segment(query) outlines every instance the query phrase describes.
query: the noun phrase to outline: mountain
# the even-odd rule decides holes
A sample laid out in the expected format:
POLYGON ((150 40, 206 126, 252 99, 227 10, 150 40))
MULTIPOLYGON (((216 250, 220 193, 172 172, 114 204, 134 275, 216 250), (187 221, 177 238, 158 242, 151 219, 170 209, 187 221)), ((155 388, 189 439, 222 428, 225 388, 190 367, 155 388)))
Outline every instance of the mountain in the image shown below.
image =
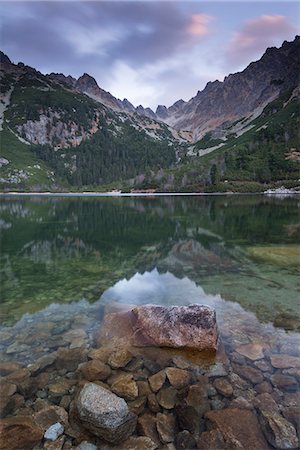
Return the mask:
POLYGON ((280 48, 268 48, 260 60, 252 63, 244 71, 226 76, 223 82, 217 81, 209 82, 203 90, 198 92, 195 97, 186 102, 181 101, 177 102, 169 108, 159 106, 156 112, 157 117, 177 129, 185 129, 193 132, 195 139, 200 138, 207 132, 221 127, 225 124, 259 113, 263 107, 276 98, 283 92, 299 82, 299 68, 300 38, 298 35, 293 42, 284 42, 280 48))
POLYGON ((15 64, 1 51, 0 128, 1 149, 0 158, 0 186, 2 190, 113 189, 156 189, 161 191, 242 190, 262 190, 265 184, 280 183, 294 185, 298 183, 300 154, 299 149, 299 58, 300 40, 297 36, 293 42, 284 42, 282 47, 268 49, 259 61, 251 63, 244 71, 227 76, 223 82, 217 81, 207 84, 204 90, 187 102, 178 99, 169 109, 160 104, 155 112, 141 105, 136 108, 126 99, 122 101, 100 87, 92 76, 86 73, 77 79, 69 75, 51 73, 47 76, 22 63, 15 64))

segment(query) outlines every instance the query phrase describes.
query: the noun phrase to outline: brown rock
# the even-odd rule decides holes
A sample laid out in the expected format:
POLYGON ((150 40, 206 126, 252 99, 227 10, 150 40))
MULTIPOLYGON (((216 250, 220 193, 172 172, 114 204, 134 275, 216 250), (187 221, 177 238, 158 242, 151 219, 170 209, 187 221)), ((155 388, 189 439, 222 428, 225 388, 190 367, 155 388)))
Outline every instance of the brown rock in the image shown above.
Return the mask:
POLYGON ((226 443, 226 449, 257 450, 267 450, 269 447, 262 433, 255 414, 251 411, 244 409, 224 409, 218 411, 216 410, 207 412, 205 416, 210 423, 209 426, 212 426, 220 431, 226 443))
POLYGON ((202 417, 204 413, 210 410, 210 404, 208 398, 207 389, 207 385, 197 384, 190 386, 188 394, 186 401, 187 405, 191 406, 198 412, 200 417, 202 417))
POLYGON ((70 389, 74 385, 74 381, 61 378, 63 379, 61 379, 55 383, 49 385, 48 388, 48 394, 52 397, 61 397, 69 393, 70 389))
POLYGON ((265 381, 262 382, 262 383, 255 385, 254 389, 258 394, 265 393, 272 393, 273 389, 271 384, 269 382, 265 381))
POLYGON ((175 406, 177 398, 177 391, 172 387, 168 387, 160 390, 157 395, 157 400, 159 404, 160 405, 164 408, 167 409, 171 409, 175 406))
POLYGON ((98 359, 105 363, 107 363, 109 357, 112 352, 112 349, 104 347, 100 347, 100 348, 90 350, 88 354, 88 357, 91 359, 98 359))
POLYGON ((59 370, 64 369, 71 372, 75 371, 80 363, 87 361, 87 353, 85 349, 81 348, 77 348, 73 349, 60 349, 57 353, 57 358, 55 362, 55 365, 58 371, 59 370))
POLYGON ((254 406, 260 411, 267 411, 275 414, 279 412, 279 409, 277 404, 269 393, 262 393, 264 394, 257 395, 253 401, 254 406))
POLYGON ((53 352, 53 353, 44 356, 38 359, 35 363, 31 364, 27 367, 30 371, 32 375, 37 375, 42 371, 51 366, 55 361, 57 356, 57 352, 53 352))
POLYGON ((0 420, 0 436, 1 450, 20 450, 31 449, 41 441, 43 437, 43 432, 35 423, 30 417, 26 416, 21 416, 17 417, 11 417, 4 419, 0 420))
POLYGON ((156 417, 157 421, 156 422, 157 431, 159 435, 160 439, 162 443, 169 443, 174 441, 175 437, 175 429, 176 423, 175 418, 173 414, 166 414, 158 413, 156 417))
POLYGON ((135 400, 138 396, 138 387, 136 383, 131 374, 126 374, 120 378, 112 384, 111 389, 114 393, 126 399, 127 400, 135 400))
POLYGON ((159 403, 158 403, 156 395, 154 393, 150 393, 147 398, 148 406, 150 411, 154 413, 160 412, 161 409, 159 403))
POLYGON ((297 392, 285 394, 283 404, 288 407, 293 406, 299 406, 300 402, 300 391, 297 391, 297 392))
POLYGON ((65 435, 61 436, 53 442, 49 441, 46 441, 44 444, 43 450, 61 450, 63 447, 65 440, 65 435))
POLYGON ((272 384, 280 389, 288 391, 296 391, 298 386, 298 384, 294 377, 292 377, 288 375, 284 375, 280 373, 277 373, 271 376, 271 380, 272 384))
POLYGON ((11 373, 5 377, 5 379, 6 381, 14 383, 18 385, 19 384, 23 382, 30 377, 30 373, 28 369, 24 368, 23 368, 11 373))
POLYGON ((191 375, 188 371, 181 369, 172 367, 168 367, 167 369, 166 367, 166 374, 168 379, 170 383, 174 388, 179 389, 185 387, 190 384, 191 380, 191 375))
POLYGON ((129 438, 123 443, 118 446, 118 450, 154 450, 158 448, 157 444, 152 441, 149 437, 142 436, 136 437, 132 436, 129 438))
POLYGON ((254 368, 249 366, 242 366, 237 364, 233 364, 233 370, 239 375, 243 378, 249 381, 253 384, 258 384, 262 382, 263 382, 264 378, 260 370, 254 368))
POLYGON ((88 380, 89 381, 105 381, 111 374, 111 370, 109 366, 105 364, 101 361, 96 359, 89 361, 80 365, 79 369, 84 379, 88 380))
POLYGON ((198 447, 196 447, 200 450, 229 450, 225 443, 222 433, 219 430, 215 429, 214 430, 208 431, 201 433, 200 437, 198 441, 198 447))
POLYGON ((14 414, 16 410, 17 410, 24 405, 25 401, 24 397, 18 394, 14 394, 13 396, 7 397, 2 397, 0 401, 0 418, 3 418, 9 415, 14 414))
POLYGON ((15 384, 8 382, 7 383, 4 379, 3 382, 1 379, 0 388, 0 397, 10 397, 14 394, 15 394, 17 390, 17 386, 15 384))
POLYGON ((272 372, 272 366, 264 359, 256 361, 255 360, 254 364, 258 369, 264 372, 272 372))
POLYGON ((135 331, 133 339, 136 346, 153 346, 179 348, 194 348, 198 350, 216 350, 218 337, 215 311, 209 307, 202 305, 195 305, 166 307, 151 305, 135 307, 132 312, 134 316, 134 320, 133 327, 135 331))
POLYGON ((258 343, 251 343, 247 344, 239 345, 236 349, 237 352, 242 355, 254 361, 257 360, 262 359, 264 356, 263 349, 264 349, 263 345, 262 345, 258 343))
POLYGON ((165 370, 161 370, 161 371, 149 377, 149 381, 148 379, 151 388, 154 393, 158 392, 162 387, 165 382, 166 378, 166 375, 165 370))
POLYGON ((125 367, 132 359, 133 355, 126 349, 122 349, 114 352, 110 355, 108 359, 108 364, 112 367, 110 368, 116 369, 125 367))
POLYGON ((148 381, 137 381, 136 384, 137 382, 139 396, 148 396, 151 392, 150 387, 148 381))
POLYGON ((138 398, 132 401, 128 402, 128 406, 130 410, 131 411, 137 415, 141 414, 143 411, 147 401, 147 397, 145 396, 141 396, 143 397, 138 397, 138 398))
POLYGON ((268 441, 273 447, 281 449, 295 449, 299 447, 299 442, 297 436, 296 431, 293 425, 284 418, 278 413, 262 410, 259 415, 259 419, 265 436, 268 441))
POLYGON ((192 433, 198 432, 200 421, 200 415, 196 410, 194 407, 188 405, 182 404, 184 405, 178 405, 175 409, 176 417, 178 425, 181 430, 187 430, 192 433))
POLYGON ((64 408, 57 406, 49 406, 45 407, 36 413, 34 415, 34 420, 37 425, 44 431, 45 431, 52 425, 58 422, 62 423, 66 428, 68 424, 68 415, 64 408))
POLYGON ((300 357, 293 356, 287 355, 275 355, 271 356, 271 363, 274 368, 281 369, 296 368, 300 368, 300 357))
POLYGON ((156 425, 156 416, 148 413, 143 415, 138 418, 137 429, 138 434, 141 435, 149 437, 155 444, 159 445, 161 444, 157 430, 156 425))
POLYGON ((244 397, 238 397, 232 401, 229 406, 229 408, 242 409, 247 409, 251 410, 254 408, 252 404, 247 401, 244 397))
POLYGON ((222 395, 226 397, 228 397, 232 396, 233 392, 233 390, 232 386, 226 379, 222 378, 219 378, 214 381, 213 385, 218 392, 222 395))
POLYGON ((0 362, 0 376, 4 376, 8 375, 13 372, 15 372, 21 369, 22 367, 19 363, 13 362, 0 362))
POLYGON ((179 450, 188 450, 186 449, 192 450, 197 448, 197 444, 195 438, 191 435, 189 431, 185 430, 184 430, 177 434, 176 439, 176 449, 179 450))
POLYGON ((132 324, 133 326, 133 315, 131 311, 122 312, 109 313, 104 316, 99 335, 97 339, 97 345, 99 346, 105 344, 111 345, 112 342, 118 345, 128 345, 132 339, 133 331, 132 324))

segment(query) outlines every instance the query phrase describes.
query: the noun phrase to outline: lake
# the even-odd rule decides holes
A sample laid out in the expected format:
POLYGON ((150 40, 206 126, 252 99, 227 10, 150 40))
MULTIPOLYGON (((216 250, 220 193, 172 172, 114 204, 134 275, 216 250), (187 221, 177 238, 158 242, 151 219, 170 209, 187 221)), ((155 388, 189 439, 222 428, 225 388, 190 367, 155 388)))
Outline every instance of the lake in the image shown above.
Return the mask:
MULTIPOLYGON (((2 364, 13 362, 25 367, 50 354, 63 350, 94 352, 97 333, 106 314, 125 310, 130 305, 150 304, 171 305, 206 304, 216 309, 221 344, 216 356, 202 359, 195 354, 147 353, 147 361, 152 358, 163 367, 176 364, 179 358, 188 361, 183 367, 195 372, 193 376, 204 377, 208 384, 207 410, 222 410, 241 397, 251 405, 257 395, 268 392, 283 409, 291 407, 299 388, 300 370, 300 312, 299 308, 300 226, 298 197, 277 198, 258 195, 214 196, 80 197, 54 196, 1 196, 1 286, 0 347, 2 364), (215 387, 216 379, 227 380, 233 390, 229 395, 215 387)), ((65 396, 72 402, 72 390, 55 395, 49 391, 49 384, 62 382, 67 374, 70 381, 77 368, 62 370, 53 362, 31 374, 30 379, 45 371, 50 377, 45 385, 25 392, 19 387, 17 391, 32 402, 25 407, 34 410, 37 399, 59 405, 65 396)), ((140 411, 148 411, 148 402, 140 411)), ((144 370, 152 374, 150 366, 144 370)), ((145 355, 140 353, 135 358, 145 355)))

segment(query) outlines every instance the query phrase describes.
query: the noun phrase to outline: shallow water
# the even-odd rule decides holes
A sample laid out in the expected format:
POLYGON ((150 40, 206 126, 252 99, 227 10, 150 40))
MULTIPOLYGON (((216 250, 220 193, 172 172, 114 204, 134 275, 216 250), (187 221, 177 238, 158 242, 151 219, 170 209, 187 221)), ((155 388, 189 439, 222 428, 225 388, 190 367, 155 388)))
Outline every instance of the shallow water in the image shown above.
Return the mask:
MULTIPOLYGON (((149 303, 167 305, 208 304, 216 309, 221 343, 215 359, 208 363, 214 365, 207 370, 207 362, 184 354, 191 363, 196 363, 200 373, 211 379, 208 370, 219 370, 218 363, 225 367, 227 377, 234 387, 234 376, 240 365, 261 371, 263 379, 279 404, 284 408, 285 397, 299 388, 299 368, 285 365, 281 370, 269 364, 273 355, 299 356, 300 340, 299 282, 300 244, 299 200, 295 198, 276 199, 259 196, 211 196, 207 197, 87 198, 35 197, 1 197, 1 305, 0 348, 2 361, 16 361, 24 366, 34 363, 39 358, 61 349, 94 348, 96 336, 104 315, 133 305, 149 303), (277 374, 290 377, 290 384, 278 386, 272 377, 277 374), (249 344, 255 357, 244 356, 249 344)), ((257 395, 255 382, 246 379, 246 384, 234 388, 234 398, 242 396, 250 401, 257 395)), ((212 396, 210 409, 220 409, 228 407, 229 399, 216 394, 212 396)), ((175 354, 161 354, 157 351, 154 358, 165 368, 175 354)), ((36 392, 30 400, 36 402, 36 392)))

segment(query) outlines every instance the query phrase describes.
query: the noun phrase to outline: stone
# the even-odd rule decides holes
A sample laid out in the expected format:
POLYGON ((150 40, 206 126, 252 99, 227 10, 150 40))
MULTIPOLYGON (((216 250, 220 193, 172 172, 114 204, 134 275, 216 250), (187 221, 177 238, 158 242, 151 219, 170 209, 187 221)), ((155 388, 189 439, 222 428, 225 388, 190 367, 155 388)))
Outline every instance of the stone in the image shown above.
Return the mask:
POLYGON ((11 373, 5 377, 5 379, 6 381, 14 383, 18 385, 26 380, 30 377, 30 373, 28 369, 27 368, 23 368, 11 373))
POLYGON ((229 450, 225 443, 222 433, 219 430, 215 429, 214 430, 202 432, 198 440, 197 444, 197 448, 200 450, 229 450))
POLYGON ((264 346, 258 343, 251 343, 249 344, 244 344, 240 345, 236 348, 236 352, 240 353, 239 354, 244 356, 253 361, 255 361, 264 358, 264 354, 263 352, 264 346))
POLYGON ((215 380, 213 384, 216 390, 222 395, 226 397, 231 397, 233 394, 233 390, 232 386, 226 379, 222 378, 219 378, 215 380))
POLYGON ((259 360, 254 362, 254 365, 260 370, 264 372, 272 372, 272 367, 269 362, 264 359, 263 360, 259 360))
POLYGON ((5 419, 0 420, 0 436, 1 450, 19 450, 32 449, 35 445, 39 444, 43 437, 43 432, 35 423, 30 417, 26 416, 19 416, 17 417, 13 416, 5 419))
POLYGON ((254 384, 254 385, 263 382, 264 378, 260 370, 257 369, 253 367, 247 366, 241 366, 237 364, 233 364, 233 369, 238 375, 254 384))
POLYGON ((132 359, 133 355, 127 349, 123 349, 114 352, 109 356, 108 360, 108 364, 109 364, 111 368, 116 369, 125 367, 132 359))
POLYGON ((162 370, 157 373, 151 376, 150 376, 148 380, 152 391, 155 393, 159 391, 162 387, 165 382, 166 378, 166 374, 165 370, 162 370))
POLYGON ((228 372, 222 362, 218 362, 211 366, 205 373, 205 375, 210 378, 223 377, 227 376, 228 374, 228 372))
POLYGON ((128 402, 128 404, 130 411, 131 411, 137 415, 141 414, 143 411, 145 407, 147 401, 147 397, 145 396, 141 396, 143 397, 138 397, 138 398, 132 401, 128 402))
POLYGON ((133 433, 136 427, 137 418, 136 415, 130 412, 125 400, 103 388, 93 383, 86 383, 80 393, 77 400, 77 405, 79 416, 84 427, 93 433, 109 442, 114 443, 122 442, 133 433))
POLYGON ((278 388, 287 391, 296 391, 298 387, 298 384, 294 377, 288 375, 280 374, 282 373, 277 373, 273 375, 272 375, 270 379, 273 385, 278 388))
POLYGON ((3 418, 9 415, 14 414, 16 410, 17 410, 23 406, 25 402, 24 397, 16 393, 16 394, 13 395, 8 397, 1 397, 0 402, 0 418, 3 418))
POLYGON ((126 374, 118 378, 111 386, 111 390, 116 394, 122 397, 127 400, 135 400, 138 396, 138 388, 137 384, 133 378, 134 377, 130 374, 126 374))
POLYGON ((298 381, 300 381, 300 369, 298 368, 291 368, 289 369, 284 369, 282 372, 283 374, 290 375, 296 378, 297 378, 298 381))
POLYGON ((152 441, 149 437, 144 436, 140 436, 138 437, 132 436, 120 445, 118 446, 118 450, 154 450, 158 448, 157 444, 152 441))
POLYGON ((44 356, 35 361, 36 362, 27 366, 27 367, 32 375, 37 375, 44 370, 52 365, 55 361, 57 356, 57 351, 52 353, 44 356))
POLYGON ((86 441, 81 442, 78 446, 77 446, 75 450, 98 450, 98 447, 95 445, 86 441))
POLYGON ((172 367, 169 367, 165 369, 165 370, 167 377, 170 383, 175 389, 179 389, 185 387, 190 384, 191 380, 191 374, 187 371, 186 370, 172 367))
POLYGON ((57 422, 49 427, 44 434, 44 438, 47 440, 55 441, 60 436, 64 433, 64 427, 61 423, 57 422))
POLYGON ((4 380, 2 381, 1 379, 0 388, 0 397, 10 397, 17 392, 17 388, 16 384, 11 383, 4 380))
POLYGON ((263 382, 254 386, 255 391, 259 394, 264 393, 272 393, 273 389, 271 383, 270 383, 267 381, 263 381, 263 382))
POLYGON ((134 333, 133 340, 135 345, 140 346, 152 346, 178 348, 193 348, 199 350, 211 350, 215 351, 217 347, 218 336, 215 310, 207 306, 203 305, 175 306, 167 307, 153 305, 137 306, 132 310, 133 316, 133 325, 134 333))
POLYGON ((296 449, 299 447, 299 443, 296 432, 294 426, 278 413, 276 413, 264 410, 260 410, 259 417, 260 422, 265 436, 269 443, 274 447, 280 449, 296 449))
POLYGON ((247 409, 251 410, 254 408, 252 404, 249 402, 243 397, 238 397, 232 401, 229 406, 229 408, 240 409, 247 409))
POLYGON ((149 437, 152 441, 158 445, 160 445, 161 444, 156 425, 156 416, 152 414, 148 413, 144 414, 138 418, 137 429, 138 434, 141 435, 149 437))
POLYGON ((227 409, 211 411, 207 412, 205 416, 209 423, 208 425, 208 429, 217 429, 221 433, 223 438, 226 443, 226 449, 257 450, 266 450, 269 448, 258 422, 256 415, 252 411, 244 409, 235 409, 227 408, 227 409))
POLYGON ((61 423, 66 428, 68 424, 68 415, 64 408, 58 406, 50 405, 43 408, 34 414, 34 421, 44 432, 50 427, 57 422, 61 423))
POLYGON ((69 393, 70 390, 74 384, 74 382, 63 378, 61 379, 55 383, 50 384, 48 387, 48 392, 49 396, 54 397, 61 397, 69 393))
POLYGON ((188 405, 182 404, 184 405, 178 405, 175 409, 176 417, 178 425, 181 430, 187 430, 193 433, 197 432, 199 427, 200 419, 200 415, 196 410, 194 407, 188 405))
POLYGON ((176 450, 192 450, 197 448, 197 443, 195 439, 190 433, 190 432, 186 430, 182 430, 184 431, 179 432, 176 437, 176 450))
POLYGON ((177 391, 172 387, 166 387, 168 388, 164 388, 159 391, 156 397, 158 402, 163 408, 168 409, 173 409, 176 403, 177 397, 177 391))
POLYGON ((138 391, 138 395, 141 396, 148 396, 151 392, 150 387, 148 381, 137 381, 138 391))
POLYGON ((79 364, 87 361, 87 354, 86 350, 82 348, 69 349, 65 349, 61 348, 63 349, 58 350, 55 365, 58 370, 64 369, 68 372, 72 372, 76 370, 79 364))
POLYGON ((56 442, 48 441, 47 441, 44 443, 43 450, 62 450, 63 447, 65 442, 65 436, 63 435, 61 436, 54 441, 56 442))
POLYGON ((84 379, 88 380, 89 381, 104 381, 111 375, 111 371, 110 367, 101 361, 95 359, 82 364, 81 364, 79 368, 80 372, 84 379))
POLYGON ((13 362, 0 362, 0 376, 4 376, 8 375, 13 372, 15 372, 21 369, 22 367, 19 363, 13 362))
POLYGON ((207 385, 197 384, 190 386, 188 394, 186 400, 187 405, 192 407, 199 413, 199 417, 202 417, 204 413, 210 410, 210 404, 208 399, 207 390, 207 385))
POLYGON ((110 348, 102 347, 99 348, 90 350, 88 354, 88 357, 91 359, 98 359, 103 362, 106 363, 107 363, 110 355, 112 351, 110 348))
POLYGON ((148 407, 151 412, 155 413, 160 412, 161 409, 156 396, 154 393, 150 393, 147 398, 148 407))
POLYGON ((273 367, 278 369, 299 368, 300 368, 300 357, 293 356, 287 355, 272 355, 270 359, 273 367))
POLYGON ((293 406, 299 406, 300 402, 300 391, 299 391, 292 393, 288 393, 284 395, 284 397, 283 404, 288 407, 293 406))
POLYGON ((173 414, 166 414, 158 413, 156 417, 156 425, 158 434, 162 443, 169 443, 174 441, 175 437, 175 430, 176 422, 175 418, 173 414))

